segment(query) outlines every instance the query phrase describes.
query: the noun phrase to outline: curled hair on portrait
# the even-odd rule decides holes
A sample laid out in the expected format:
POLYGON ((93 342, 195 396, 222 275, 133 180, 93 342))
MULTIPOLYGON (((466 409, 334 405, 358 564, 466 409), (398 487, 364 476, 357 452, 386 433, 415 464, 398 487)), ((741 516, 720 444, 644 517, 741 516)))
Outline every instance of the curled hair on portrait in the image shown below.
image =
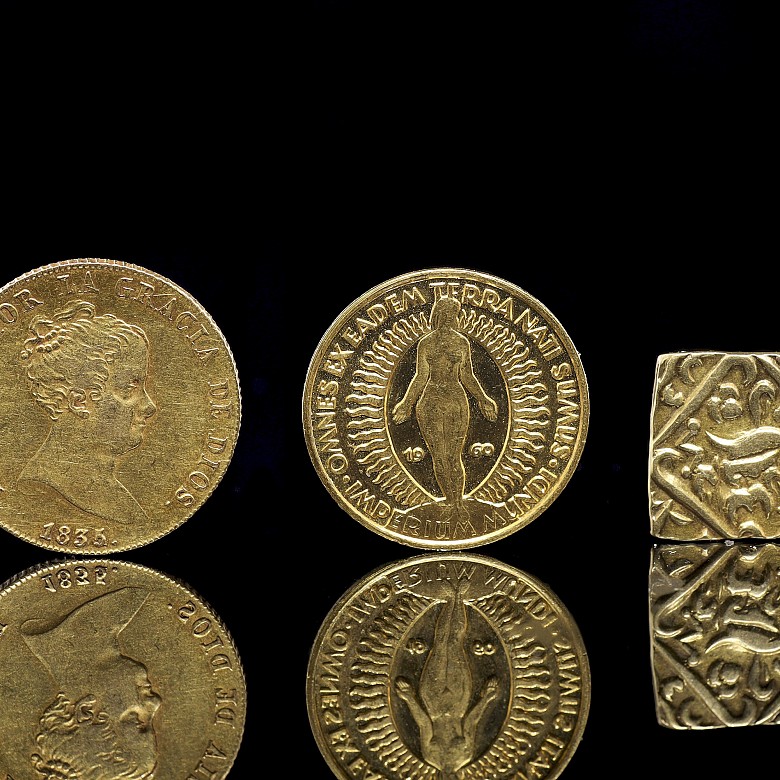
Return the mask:
POLYGON ((31 757, 36 770, 46 780, 120 780, 150 780, 154 767, 154 730, 138 721, 136 708, 131 706, 123 713, 112 716, 112 708, 123 709, 126 703, 116 704, 119 675, 136 674, 146 668, 124 655, 120 642, 122 633, 140 611, 149 595, 145 588, 123 587, 89 599, 65 615, 59 613, 33 617, 20 624, 20 637, 49 674, 59 693, 41 714, 35 739, 37 750, 31 757), (140 753, 133 749, 133 740, 142 735, 144 744, 140 753), (76 653, 73 644, 73 637, 83 638, 76 653), (73 774, 56 775, 53 768, 62 773, 66 769, 73 774))
POLYGON ((60 692, 40 717, 39 730, 35 738, 38 751, 31 756, 32 765, 42 780, 112 780, 119 777, 131 780, 140 780, 149 776, 147 771, 128 764, 115 732, 110 726, 108 715, 99 708, 97 698, 91 694, 82 697, 77 701, 72 701, 60 692))
POLYGON ((92 695, 88 695, 75 702, 68 699, 63 693, 59 693, 55 699, 46 709, 40 719, 36 742, 40 751, 31 756, 33 767, 45 780, 82 780, 86 768, 68 745, 77 738, 79 730, 87 724, 104 724, 108 718, 105 713, 95 712, 96 698, 92 695))
POLYGON ((80 775, 68 763, 56 759, 48 760, 44 760, 37 754, 33 754, 32 758, 33 766, 36 771, 44 780, 80 780, 80 775))
POLYGON ((20 358, 28 388, 38 404, 42 406, 52 420, 58 419, 68 408, 69 396, 73 390, 85 397, 90 393, 102 393, 109 375, 109 366, 123 356, 132 338, 136 337, 149 344, 145 334, 140 327, 126 322, 112 314, 97 315, 93 303, 75 299, 49 317, 41 316, 33 318, 29 326, 30 334, 24 343, 20 358))

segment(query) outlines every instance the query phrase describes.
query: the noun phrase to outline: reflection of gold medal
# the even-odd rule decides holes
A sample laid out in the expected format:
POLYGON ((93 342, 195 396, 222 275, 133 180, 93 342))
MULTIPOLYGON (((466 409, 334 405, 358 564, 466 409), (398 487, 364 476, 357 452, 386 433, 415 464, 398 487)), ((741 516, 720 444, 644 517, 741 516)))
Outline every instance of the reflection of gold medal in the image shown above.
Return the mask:
POLYGON ((507 536, 537 518, 561 492, 576 468, 583 449, 589 416, 587 381, 577 352, 558 320, 527 292, 504 280, 478 272, 447 268, 421 271, 396 277, 368 291, 340 314, 320 342, 309 366, 303 400, 303 420, 306 442, 317 473, 339 505, 362 524, 385 537, 416 547, 440 549, 469 548, 507 536))
POLYGON ((152 569, 111 559, 90 558, 47 563, 17 576, 0 588, 0 689, 4 705, 0 714, 0 777, 21 780, 38 780, 42 777, 147 780, 170 780, 203 774, 214 780, 224 779, 233 764, 242 739, 246 708, 246 690, 241 663, 228 631, 207 604, 184 585, 152 569))
POLYGON ((365 576, 342 596, 321 625, 310 656, 307 679, 307 701, 311 727, 323 757, 338 778, 375 777, 390 780, 432 780, 439 777, 508 780, 524 777, 548 780, 559 777, 577 749, 587 721, 591 690, 588 658, 578 628, 567 610, 546 586, 528 574, 485 556, 457 552, 426 554, 389 564, 365 576))
POLYGON ((4 455, 0 467, 0 526, 30 542, 49 549, 82 554, 109 553, 134 548, 161 537, 187 520, 215 489, 230 462, 240 426, 241 406, 238 379, 232 353, 210 315, 188 294, 168 279, 136 266, 108 260, 82 259, 48 265, 21 276, 0 289, 0 433, 4 455))

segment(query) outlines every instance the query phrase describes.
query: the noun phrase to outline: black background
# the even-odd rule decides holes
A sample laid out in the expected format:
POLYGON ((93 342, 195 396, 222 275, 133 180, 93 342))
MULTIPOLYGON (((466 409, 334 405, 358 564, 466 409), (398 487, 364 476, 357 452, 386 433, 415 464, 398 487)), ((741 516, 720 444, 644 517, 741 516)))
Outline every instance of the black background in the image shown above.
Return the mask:
MULTIPOLYGON (((114 258, 143 266, 180 284, 210 312, 234 351, 243 393, 243 424, 229 472, 203 507, 186 524, 154 544, 121 556, 183 579, 212 605, 230 629, 244 662, 249 696, 246 734, 230 779, 331 777, 309 731, 303 690, 309 647, 328 610, 348 587, 377 566, 415 554, 415 550, 378 537, 339 510, 314 472, 302 435, 301 398, 309 360, 330 323, 359 295, 398 273, 442 265, 473 268, 513 281, 545 304, 559 319, 581 354, 592 398, 590 429, 579 468, 555 503, 532 524, 506 539, 475 550, 521 568, 549 585, 574 615, 589 651, 593 699, 585 735, 564 776, 627 777, 644 770, 665 778, 724 778, 775 766, 772 726, 672 733, 656 724, 650 671, 647 578, 651 546, 646 489, 650 403, 656 355, 684 349, 777 350, 780 346, 775 198, 776 139, 770 136, 769 25, 745 4, 721 2, 507 3, 321 2, 254 5, 0 3, 2 65, 0 263, 6 281, 43 264, 78 257, 114 258)), ((49 558, 48 554, 5 533, 0 541, 2 577, 49 558)))

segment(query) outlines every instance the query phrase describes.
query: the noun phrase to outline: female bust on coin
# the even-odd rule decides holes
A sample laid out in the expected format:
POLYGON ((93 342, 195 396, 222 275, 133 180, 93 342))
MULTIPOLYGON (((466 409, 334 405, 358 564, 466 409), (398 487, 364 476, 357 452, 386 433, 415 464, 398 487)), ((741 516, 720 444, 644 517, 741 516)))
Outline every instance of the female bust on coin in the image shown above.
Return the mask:
POLYGON ((42 780, 78 779, 83 780, 151 780, 157 762, 158 752, 155 717, 163 702, 150 682, 146 665, 126 654, 122 647, 121 635, 141 608, 149 594, 141 588, 127 587, 103 594, 82 604, 65 616, 51 620, 31 619, 20 626, 22 639, 51 677, 59 693, 40 715, 35 751, 29 758, 42 780), (90 637, 73 650, 73 636, 90 637))
POLYGON ((145 424, 157 409, 146 389, 149 353, 148 339, 142 329, 111 314, 96 315, 94 304, 76 300, 54 313, 51 318, 37 317, 30 322, 30 335, 25 342, 21 357, 28 388, 36 401, 46 412, 52 422, 46 439, 23 469, 18 480, 18 490, 26 495, 53 496, 88 514, 125 523, 147 519, 146 512, 116 475, 119 458, 142 444, 145 424))

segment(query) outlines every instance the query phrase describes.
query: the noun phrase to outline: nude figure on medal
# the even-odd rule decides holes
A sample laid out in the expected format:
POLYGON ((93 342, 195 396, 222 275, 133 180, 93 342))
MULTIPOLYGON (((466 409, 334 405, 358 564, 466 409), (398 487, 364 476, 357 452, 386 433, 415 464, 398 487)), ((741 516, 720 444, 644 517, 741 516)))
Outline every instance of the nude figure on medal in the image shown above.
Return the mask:
POLYGON ((408 421, 414 409, 419 427, 432 458, 434 474, 443 495, 448 517, 467 518, 468 514, 464 507, 466 474, 462 457, 469 425, 470 413, 467 391, 474 397, 481 412, 491 422, 497 419, 498 405, 485 391, 474 373, 469 338, 459 331, 457 321, 461 306, 457 298, 441 297, 434 302, 431 312, 431 331, 420 339, 417 348, 415 373, 403 397, 392 410, 393 421, 398 424, 408 421))
POLYGON ((68 512, 76 511, 123 523, 130 523, 147 519, 146 512, 116 474, 120 459, 141 444, 146 424, 157 408, 148 394, 146 385, 149 366, 149 344, 144 330, 109 314, 97 315, 93 303, 75 300, 48 317, 33 318, 21 357, 26 383, 34 399, 45 411, 51 422, 46 438, 21 472, 16 485, 20 492, 37 500, 69 505, 68 512))
POLYGON ((442 606, 435 625, 433 642, 421 673, 417 691, 409 679, 400 675, 395 681, 395 692, 406 704, 419 729, 422 757, 426 762, 440 771, 442 780, 454 780, 456 772, 477 758, 477 729, 490 704, 497 698, 499 687, 498 678, 491 676, 483 684, 472 704, 474 684, 467 644, 468 614, 461 588, 444 581, 452 588, 452 596, 442 606))

